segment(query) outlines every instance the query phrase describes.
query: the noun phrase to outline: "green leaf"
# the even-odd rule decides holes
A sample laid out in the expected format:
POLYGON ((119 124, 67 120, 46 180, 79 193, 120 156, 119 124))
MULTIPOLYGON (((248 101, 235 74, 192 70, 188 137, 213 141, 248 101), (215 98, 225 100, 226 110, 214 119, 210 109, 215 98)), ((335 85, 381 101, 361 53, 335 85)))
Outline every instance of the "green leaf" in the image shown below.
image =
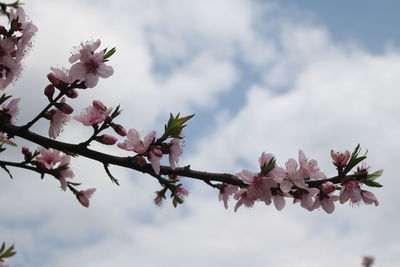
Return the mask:
POLYGON ((1 247, 0 250, 0 256, 2 252, 3 252, 5 248, 5 242, 3 242, 1 247))
POLYGON ((365 181, 361 181, 366 185, 372 187, 383 187, 383 185, 379 184, 379 183, 372 180, 367 180, 365 181))
POLYGON ((6 251, 4 251, 5 247, 5 244, 4 241, 0 250, 0 258, 5 258, 10 257, 16 254, 16 253, 17 252, 13 251, 14 249, 14 245, 10 246, 6 251))
POLYGON ((261 175, 263 176, 268 174, 271 170, 275 168, 276 164, 276 161, 274 157, 270 159, 268 163, 264 163, 264 164, 261 168, 260 176, 261 175))
POLYGON ((183 128, 187 126, 185 123, 194 116, 194 114, 184 117, 180 118, 180 113, 179 113, 174 117, 170 112, 170 117, 167 123, 164 128, 164 135, 159 139, 164 140, 168 138, 183 138, 180 136, 183 128))
POLYGON ((121 114, 122 110, 120 110, 120 105, 117 105, 117 106, 111 115, 112 120, 113 119, 121 114))
POLYGON ((12 95, 8 95, 7 97, 7 95, 3 93, 0 97, 0 105, 6 101, 10 98, 12 97, 12 95))
POLYGON ((372 181, 380 177, 383 173, 383 169, 379 170, 373 173, 369 174, 365 180, 370 181, 372 181))
POLYGON ((359 157, 359 154, 361 149, 359 144, 358 144, 355 149, 352 153, 348 163, 345 168, 344 167, 343 173, 346 174, 358 164, 362 161, 367 158, 366 156, 367 152, 362 156, 359 157))
POLYGON ((107 48, 104 52, 105 52, 103 59, 103 62, 109 61, 107 59, 113 55, 116 51, 116 49, 114 46, 113 48, 106 52, 107 48))

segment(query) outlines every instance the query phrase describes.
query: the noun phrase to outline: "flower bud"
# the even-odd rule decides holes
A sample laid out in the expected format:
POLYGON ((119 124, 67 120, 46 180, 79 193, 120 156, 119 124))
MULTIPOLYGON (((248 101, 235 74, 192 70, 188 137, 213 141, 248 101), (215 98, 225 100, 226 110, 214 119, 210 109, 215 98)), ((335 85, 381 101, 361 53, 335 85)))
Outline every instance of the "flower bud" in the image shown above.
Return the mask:
POLYGON ((65 91, 65 95, 70 98, 74 98, 78 97, 79 94, 78 94, 77 90, 73 89, 69 90, 67 90, 65 91))
POLYGON ((152 150, 152 153, 157 157, 162 157, 163 155, 163 154, 162 150, 158 147, 154 147, 152 150))
POLYGON ((44 94, 49 98, 52 98, 54 94, 55 90, 54 86, 51 84, 50 84, 46 86, 44 90, 44 94))
POLYGON ((66 103, 63 102, 59 103, 55 103, 55 105, 59 110, 65 114, 71 114, 73 112, 73 108, 69 105, 66 103))
POLYGON ((98 109, 97 110, 105 112, 107 109, 107 108, 102 102, 97 100, 93 100, 92 104, 94 108, 98 109))
POLYGON ((108 145, 113 145, 117 142, 117 138, 116 138, 113 136, 106 134, 104 134, 100 136, 97 136, 95 140, 103 144, 108 145))
POLYGON ((322 184, 321 188, 323 193, 327 195, 335 191, 336 190, 336 186, 331 182, 326 182, 322 184))
POLYGON ((125 136, 127 135, 127 131, 126 130, 122 125, 113 123, 112 122, 111 126, 117 134, 121 136, 125 136))
POLYGON ((65 83, 58 78, 52 73, 49 73, 47 76, 48 79, 51 83, 52 84, 57 88, 59 89, 65 85, 65 83))
POLYGON ((142 156, 136 156, 134 159, 134 163, 140 166, 144 166, 146 163, 146 159, 142 156))
POLYGON ((349 151, 345 151, 344 153, 340 152, 336 152, 332 150, 331 151, 331 157, 333 160, 334 165, 338 167, 342 167, 346 165, 347 164, 350 157, 350 155, 349 151))

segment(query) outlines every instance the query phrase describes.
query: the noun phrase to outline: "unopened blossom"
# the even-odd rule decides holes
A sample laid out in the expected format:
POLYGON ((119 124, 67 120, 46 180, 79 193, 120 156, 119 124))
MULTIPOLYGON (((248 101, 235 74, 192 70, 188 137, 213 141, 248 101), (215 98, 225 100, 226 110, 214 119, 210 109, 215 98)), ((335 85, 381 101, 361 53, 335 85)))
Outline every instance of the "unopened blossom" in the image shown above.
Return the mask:
POLYGON ((71 114, 73 112, 73 108, 68 104, 65 102, 65 98, 63 97, 60 102, 56 103, 54 103, 55 107, 61 111, 66 114, 71 114))
POLYGON ((40 153, 41 154, 37 157, 36 158, 37 161, 43 164, 46 169, 51 169, 64 158, 63 157, 60 153, 62 152, 54 149, 46 149, 42 147, 39 147, 38 149, 40 153))
POLYGON ((331 150, 331 158, 333 159, 333 163, 338 167, 342 167, 346 165, 348 162, 350 158, 350 152, 346 150, 344 153, 340 152, 336 152, 333 150, 331 150))
POLYGON ((18 104, 20 100, 20 98, 18 98, 11 100, 8 104, 4 104, 2 105, 2 109, 3 111, 11 116, 11 122, 14 123, 17 115, 19 114, 19 109, 18 104))
POLYGON ((272 196, 272 200, 276 209, 280 211, 281 210, 285 207, 285 199, 283 195, 277 194, 273 194, 272 196))
POLYGON ((67 85, 73 82, 69 74, 69 70, 64 68, 62 69, 52 67, 50 68, 52 72, 47 75, 48 80, 57 88, 59 89, 63 89, 66 88, 67 85))
POLYGON ((104 51, 102 51, 95 53, 94 52, 100 44, 99 40, 92 44, 85 45, 80 51, 79 54, 72 55, 70 58, 71 63, 75 62, 79 60, 80 61, 71 66, 70 73, 71 79, 84 81, 86 86, 89 88, 92 88, 96 86, 100 77, 102 78, 106 78, 110 77, 113 73, 113 68, 104 64, 104 51))
POLYGON ((82 123, 86 126, 91 126, 102 122, 105 121, 112 111, 112 108, 105 108, 104 110, 103 106, 106 107, 100 101, 95 100, 92 102, 92 106, 87 107, 85 108, 85 112, 78 116, 75 116, 74 119, 82 123), (101 107, 98 102, 99 102, 103 105, 101 107))
POLYGON ((300 170, 303 172, 303 176, 315 180, 325 179, 327 177, 323 173, 319 171, 318 165, 316 160, 310 159, 309 160, 301 149, 299 152, 299 158, 300 170))
POLYGON ((361 199, 361 195, 360 182, 355 180, 347 180, 342 183, 342 187, 340 193, 340 203, 342 204, 349 200, 353 203, 357 203, 362 200, 361 199))
POLYGON ((137 130, 133 128, 129 130, 127 134, 126 139, 123 143, 118 143, 118 147, 125 150, 129 151, 133 151, 139 154, 142 154, 146 152, 149 148, 149 147, 153 142, 155 138, 156 134, 155 130, 150 132, 144 137, 143 142, 140 138, 140 135, 137 130))
POLYGON ((122 136, 126 136, 127 135, 127 131, 126 130, 122 125, 114 123, 111 122, 110 125, 118 135, 122 136))
POLYGON ((189 192, 186 188, 182 186, 178 186, 175 191, 176 195, 182 199, 183 198, 188 196, 189 194, 189 192))
POLYGON ((117 138, 113 136, 106 134, 104 134, 96 137, 96 141, 97 141, 103 144, 108 145, 113 145, 117 142, 117 138))
POLYGON ((372 265, 374 262, 374 257, 370 256, 365 256, 363 257, 362 266, 364 267, 368 267, 372 266, 372 265))
POLYGON ((81 204, 82 205, 87 208, 89 207, 89 199, 96 190, 96 188, 90 188, 92 189, 83 190, 85 191, 80 191, 75 193, 78 200, 81 204))
POLYGON ((12 141, 8 139, 9 138, 5 136, 3 132, 0 131, 0 142, 3 143, 14 146, 17 146, 15 145, 17 144, 12 141))
POLYGON ((376 206, 380 205, 379 204, 377 199, 373 193, 368 191, 362 190, 361 193, 361 197, 364 202, 364 203, 369 204, 374 204, 376 206))
POLYGON ((49 132, 48 130, 49 137, 54 139, 58 137, 59 135, 63 130, 64 125, 70 120, 70 116, 64 113, 58 109, 52 109, 50 112, 51 116, 50 119, 49 117, 50 121, 49 132))
POLYGON ((221 184, 220 188, 219 197, 219 201, 223 201, 225 209, 228 209, 228 203, 229 197, 235 193, 239 190, 239 187, 234 185, 226 184, 221 184))
POLYGON ((179 138, 174 138, 170 141, 169 146, 169 159, 170 165, 172 169, 176 169, 175 168, 178 162, 179 158, 182 153, 182 151, 180 145, 181 139, 179 138))

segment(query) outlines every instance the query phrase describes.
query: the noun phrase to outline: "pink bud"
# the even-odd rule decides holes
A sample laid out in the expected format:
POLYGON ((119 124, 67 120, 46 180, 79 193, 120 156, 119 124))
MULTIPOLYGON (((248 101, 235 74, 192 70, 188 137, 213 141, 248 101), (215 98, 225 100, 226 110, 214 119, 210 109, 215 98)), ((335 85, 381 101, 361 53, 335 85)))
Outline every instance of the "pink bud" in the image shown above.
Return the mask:
POLYGON ((54 86, 51 84, 50 84, 46 86, 44 90, 44 94, 49 98, 52 98, 54 94, 55 90, 54 86))
POLYGON ((108 145, 113 145, 117 142, 117 138, 116 138, 113 136, 106 134, 102 134, 104 135, 98 136, 96 137, 96 141, 97 141, 103 144, 108 145))
POLYGON ((331 158, 333 159, 334 163, 337 167, 342 167, 346 165, 347 164, 350 157, 350 152, 346 150, 344 153, 340 152, 336 152, 332 150, 331 151, 331 158))
POLYGON ((55 103, 55 105, 59 110, 65 114, 71 114, 73 112, 73 108, 69 105, 66 103, 63 102, 59 103, 55 103))
POLYGON ((323 183, 321 187, 323 193, 325 194, 329 194, 335 191, 336 190, 336 186, 331 182, 328 181, 328 182, 323 183))
POLYGON ((107 108, 102 102, 98 100, 94 100, 92 103, 94 108, 98 109, 97 110, 105 112, 107 109, 107 108))
POLYGON ((144 166, 146 163, 146 159, 142 156, 136 156, 134 159, 136 164, 140 166, 144 166))
POLYGON ((21 149, 23 154, 27 154, 31 152, 30 151, 28 147, 24 146, 23 145, 22 149, 21 149))
POLYGON ((66 96, 70 98, 74 98, 78 97, 79 94, 78 94, 77 90, 73 89, 69 90, 68 89, 65 93, 66 96))
POLYGON ((65 83, 58 78, 52 73, 49 73, 47 76, 48 80, 57 88, 59 89, 65 86, 65 83))
POLYGON ((118 124, 116 124, 112 123, 111 125, 114 130, 117 134, 121 136, 125 136, 127 135, 127 131, 126 130, 122 125, 118 124))
POLYGON ((152 150, 152 153, 157 157, 162 157, 163 155, 163 154, 162 150, 158 147, 154 147, 152 150))

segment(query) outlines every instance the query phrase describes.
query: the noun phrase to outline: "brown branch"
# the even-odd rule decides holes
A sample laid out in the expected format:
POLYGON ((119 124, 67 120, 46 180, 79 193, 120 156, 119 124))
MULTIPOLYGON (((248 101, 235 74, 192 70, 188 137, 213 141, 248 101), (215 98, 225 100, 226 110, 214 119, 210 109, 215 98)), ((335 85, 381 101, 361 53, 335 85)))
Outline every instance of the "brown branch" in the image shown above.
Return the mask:
MULTIPOLYGON (((68 154, 75 154, 101 162, 104 164, 109 164, 123 167, 149 174, 153 176, 157 176, 150 164, 146 164, 143 166, 139 165, 135 162, 133 157, 123 157, 115 156, 92 150, 84 146, 78 144, 74 144, 57 141, 34 133, 23 127, 19 127, 11 124, 8 115, 0 112, 0 130, 7 133, 11 136, 17 136, 30 141, 47 148, 51 148, 62 151, 68 154)), ((173 175, 192 178, 204 181, 208 184, 212 181, 235 185, 242 187, 246 187, 249 186, 236 176, 228 173, 215 173, 193 170, 189 166, 172 169, 170 166, 160 166, 160 175, 173 175)), ((344 176, 337 176, 322 180, 314 181, 306 181, 310 187, 318 187, 325 182, 330 181, 337 184, 346 179, 355 179, 359 180, 365 178, 368 173, 363 173, 344 176)))

